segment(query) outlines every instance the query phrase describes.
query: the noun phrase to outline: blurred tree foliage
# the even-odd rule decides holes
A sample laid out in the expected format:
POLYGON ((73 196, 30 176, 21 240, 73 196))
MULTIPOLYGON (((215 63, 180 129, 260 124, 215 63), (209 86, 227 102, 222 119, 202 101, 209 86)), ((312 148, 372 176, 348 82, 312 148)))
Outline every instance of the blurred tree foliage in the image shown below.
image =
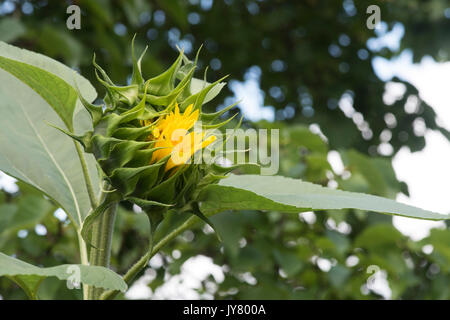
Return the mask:
MULTIPOLYGON (((450 134, 438 125, 434 110, 420 99, 416 88, 401 79, 391 80, 404 86, 404 94, 393 103, 383 101, 386 82, 378 78, 372 66, 373 57, 391 58, 407 48, 413 52, 415 62, 427 54, 440 61, 449 58, 450 9, 446 0, 344 1, 308 0, 304 1, 170 0, 39 1, 4 1, 0 3, 0 40, 48 55, 78 70, 96 86, 101 97, 104 93, 95 78, 92 65, 92 54, 116 82, 127 84, 131 70, 130 39, 137 32, 137 49, 141 50, 149 43, 150 51, 143 60, 143 72, 148 75, 162 71, 177 53, 176 46, 182 47, 190 57, 203 44, 199 59, 200 70, 209 67, 208 79, 213 80, 225 73, 236 83, 253 77, 259 82, 265 105, 275 108, 275 122, 244 123, 249 128, 281 128, 280 174, 353 191, 365 192, 393 198, 400 192, 407 194, 407 186, 397 180, 390 159, 404 145, 415 151, 425 147, 424 133, 415 131, 413 124, 418 121, 450 138, 450 134), (366 27, 366 7, 377 4, 387 31, 401 24, 405 31, 398 50, 383 46, 368 46, 368 40, 376 38, 376 33, 366 27), (71 4, 78 4, 82 11, 81 30, 68 30, 66 7, 71 4), (329 150, 338 150, 345 167, 344 172, 334 172, 328 161, 329 150), (316 123, 326 137, 326 142, 307 128, 316 123), (417 101, 414 113, 405 109, 406 101, 417 101), (382 143, 391 145, 387 152, 378 147, 382 143)), ((281 298, 286 299, 312 298, 365 299, 381 297, 370 284, 370 266, 375 265, 385 271, 393 298, 418 299, 450 299, 450 230, 436 229, 425 239, 416 243, 393 228, 390 217, 350 210, 342 212, 331 211, 299 216, 279 213, 228 212, 212 217, 223 238, 222 244, 204 227, 179 238, 164 249, 160 266, 155 268, 148 286, 156 291, 170 275, 178 274, 183 263, 193 255, 202 254, 210 257, 224 270, 223 282, 211 277, 204 281, 199 291, 219 299, 281 298)), ((0 251, 16 255, 23 260, 46 266, 77 261, 75 234, 66 221, 53 215, 56 207, 26 185, 19 184, 20 191, 12 194, 0 191, 0 251), (38 235, 43 226, 46 230, 45 235, 38 235)), ((113 246, 112 267, 121 273, 142 255, 147 243, 148 231, 145 217, 134 213, 129 205, 124 203, 117 220, 113 246)), ((53 279, 46 279, 38 294, 45 299, 56 298, 69 299, 81 297, 79 291, 66 289, 65 284, 53 279)), ((0 294, 4 299, 25 298, 10 281, 0 278, 0 294)), ((177 216, 168 216, 158 232, 159 237, 176 225, 177 216)), ((223 101, 234 94, 229 86, 220 93, 223 101)))

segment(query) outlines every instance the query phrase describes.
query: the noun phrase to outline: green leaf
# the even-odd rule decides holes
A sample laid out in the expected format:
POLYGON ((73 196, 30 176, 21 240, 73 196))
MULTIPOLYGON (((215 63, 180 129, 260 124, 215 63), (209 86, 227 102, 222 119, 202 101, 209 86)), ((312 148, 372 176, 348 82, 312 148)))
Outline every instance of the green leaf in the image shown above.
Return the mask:
POLYGON ((28 195, 20 198, 18 204, 0 204, 0 235, 6 230, 16 231, 33 227, 44 219, 54 208, 52 204, 42 196, 34 195, 28 195))
POLYGON ((184 2, 185 1, 169 0, 157 0, 158 5, 162 7, 164 10, 177 25, 185 29, 188 25, 186 8, 184 2))
POLYGON ((84 60, 86 62, 90 60, 87 55, 84 54, 83 50, 83 46, 74 33, 65 28, 55 28, 54 25, 48 24, 44 24, 36 34, 32 34, 33 37, 37 37, 36 42, 42 52, 51 57, 62 57, 66 63, 71 66, 78 66, 84 60))
POLYGON ((300 258, 294 253, 287 250, 281 249, 275 249, 273 252, 275 260, 276 260, 288 277, 291 277, 297 274, 304 266, 304 265, 300 258))
POLYGON ((3 203, 1 204, 0 205, 0 213, 1 211, 0 218, 0 234, 1 234, 9 228, 12 223, 11 222, 17 212, 17 207, 15 204, 3 203))
POLYGON ((393 226, 390 224, 384 223, 380 223, 369 227, 364 230, 355 240, 355 247, 365 248, 374 251, 378 251, 384 253, 390 249, 395 248, 395 244, 403 240, 404 238, 402 234, 393 226))
POLYGON ((295 179, 279 176, 239 175, 230 175, 227 179, 223 179, 216 185, 210 185, 201 192, 198 199, 201 203, 201 209, 206 215, 226 210, 271 210, 296 213, 311 210, 346 209, 350 208, 431 220, 441 220, 450 218, 446 215, 424 210, 381 197, 332 189, 295 179))
POLYGON ((332 286, 338 289, 342 288, 348 280, 349 276, 351 275, 351 271, 347 268, 343 266, 338 264, 332 268, 331 269, 328 273, 328 277, 332 286))
MULTIPOLYGON (((89 82, 69 68, 50 58, 0 42, 0 123, 0 170, 39 189, 57 202, 69 215, 78 228, 90 209, 89 201, 81 166, 74 141, 47 124, 49 123, 76 133, 89 130, 91 123, 90 116, 81 104, 74 88, 74 80, 86 100, 91 101, 97 96, 95 90, 89 82)), ((95 193, 99 190, 98 176, 93 155, 85 155, 95 193)))
POLYGON ((369 189, 370 193, 380 195, 385 195, 387 190, 388 186, 380 170, 377 166, 375 162, 375 158, 364 155, 354 150, 341 152, 342 158, 345 165, 351 172, 357 171, 361 173, 361 174, 369 184, 369 189))
POLYGON ((421 245, 430 244, 434 247, 431 255, 435 261, 439 264, 443 271, 448 272, 450 269, 450 229, 431 229, 430 232, 430 236, 426 238, 421 241, 421 245))
POLYGON ((15 40, 20 37, 26 33, 26 29, 22 22, 19 19, 11 17, 2 17, 2 19, 0 22, 0 41, 10 42, 15 40))
POLYGON ((316 152, 324 154, 327 154, 328 148, 327 144, 322 140, 319 135, 312 133, 309 128, 301 125, 297 125, 295 126, 289 127, 285 130, 281 131, 286 145, 293 146, 305 147, 312 152, 316 152))
POLYGON ((0 252, 0 276, 7 276, 21 286, 30 298, 35 299, 40 284, 46 277, 56 277, 61 280, 67 280, 75 282, 80 282, 95 287, 115 290, 119 290, 125 293, 127 286, 122 278, 111 270, 103 267, 72 264, 68 264, 44 268, 38 267, 4 254, 0 252))
POLYGON ((80 6, 86 11, 88 16, 92 17, 94 21, 99 22, 105 26, 112 27, 113 23, 114 23, 113 12, 110 1, 106 0, 99 0, 95 1, 85 0, 80 0, 80 6))
MULTIPOLYGON (((66 79, 62 78, 62 74, 57 74, 58 70, 50 65, 59 63, 48 58, 43 59, 42 63, 38 63, 33 59, 29 59, 29 57, 36 58, 37 54, 2 43, 0 43, 0 68, 9 73, 40 95, 54 110, 61 118, 69 129, 73 131, 73 122, 72 120, 77 99, 77 94, 74 88, 70 85, 76 77, 75 72, 64 66, 66 79), (11 55, 16 49, 18 54, 22 53, 22 56, 11 55)), ((87 91, 87 85, 84 84, 86 93, 91 97, 87 98, 92 101, 96 95, 94 89, 87 91)), ((16 90, 15 93, 17 96, 20 91, 16 90)), ((85 81, 87 81, 82 78, 77 80, 85 81)))

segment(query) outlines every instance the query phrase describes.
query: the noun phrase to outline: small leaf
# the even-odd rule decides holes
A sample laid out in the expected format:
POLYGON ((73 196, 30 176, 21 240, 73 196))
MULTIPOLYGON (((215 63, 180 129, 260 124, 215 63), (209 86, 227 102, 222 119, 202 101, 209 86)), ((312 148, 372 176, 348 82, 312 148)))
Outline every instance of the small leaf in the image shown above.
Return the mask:
POLYGON ((100 217, 109 207, 119 200, 120 197, 117 192, 109 192, 106 196, 100 205, 87 216, 83 222, 81 230, 81 234, 84 240, 89 244, 91 244, 90 242, 89 231, 91 230, 92 226, 96 219, 100 217))

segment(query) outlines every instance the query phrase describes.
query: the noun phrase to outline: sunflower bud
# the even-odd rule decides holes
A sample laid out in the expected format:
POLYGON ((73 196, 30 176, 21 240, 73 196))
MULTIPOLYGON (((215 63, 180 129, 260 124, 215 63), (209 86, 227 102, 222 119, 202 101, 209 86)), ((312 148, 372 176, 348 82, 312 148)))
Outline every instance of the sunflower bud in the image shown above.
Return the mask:
POLYGON ((178 57, 171 67, 161 74, 147 80, 143 78, 141 71, 141 61, 145 52, 136 60, 132 44, 133 71, 130 86, 118 86, 114 84, 103 69, 94 61, 97 78, 106 89, 105 106, 97 106, 90 103, 80 96, 80 100, 91 116, 94 129, 80 136, 67 133, 82 144, 86 152, 94 154, 103 178, 110 185, 112 195, 108 196, 88 221, 92 220, 108 205, 107 201, 127 200, 141 207, 147 212, 163 212, 169 208, 183 208, 203 217, 199 211, 195 198, 201 189, 209 184, 218 182, 230 168, 225 168, 213 163, 197 163, 192 160, 195 154, 221 140, 216 129, 232 119, 216 124, 215 120, 234 106, 230 106, 212 114, 202 113, 202 105, 216 95, 223 86, 222 79, 210 84, 192 77, 198 63, 188 60, 181 50, 178 57), (199 131, 198 123, 202 124, 199 131))

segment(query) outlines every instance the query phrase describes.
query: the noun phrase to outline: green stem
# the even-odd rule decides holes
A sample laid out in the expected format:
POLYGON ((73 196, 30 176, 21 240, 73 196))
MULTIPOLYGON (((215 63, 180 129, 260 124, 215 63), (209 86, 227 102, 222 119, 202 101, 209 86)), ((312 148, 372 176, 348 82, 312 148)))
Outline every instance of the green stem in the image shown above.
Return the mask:
MULTIPOLYGON (((100 231, 102 228, 102 224, 103 220, 102 217, 100 217, 93 223, 91 237, 91 245, 89 259, 90 265, 92 265, 96 266, 100 265, 98 261, 99 253, 101 249, 99 246, 100 240, 100 235, 101 235, 100 231)), ((95 295, 96 291, 95 287, 89 286, 88 293, 88 300, 91 300, 95 299, 95 295)), ((106 215, 107 212, 102 213, 106 215)))
MULTIPOLYGON (((106 210, 94 223, 92 227, 92 234, 91 238, 92 246, 90 250, 90 265, 101 266, 109 268, 110 264, 110 258, 112 238, 114 227, 114 223, 117 211, 118 204, 117 202, 110 205, 106 210)), ((100 288, 89 287, 88 298, 89 300, 98 299, 103 290, 100 288)), ((105 199, 107 193, 103 192, 101 196, 100 203, 105 199)), ((105 190, 108 190, 108 186, 105 185, 105 190)))
MULTIPOLYGON (((192 216, 185 221, 185 222, 162 239, 155 245, 151 251, 149 251, 136 262, 127 272, 123 277, 124 281, 129 285, 140 271, 144 269, 147 265, 149 260, 160 250, 169 242, 197 222, 202 221, 196 216, 192 216)), ((120 291, 114 290, 110 290, 103 293, 100 297, 101 300, 109 300, 114 298, 120 291)))
MULTIPOLYGON (((106 211, 93 223, 92 228, 91 241, 93 246, 90 251, 90 256, 89 261, 91 265, 98 265, 97 260, 97 254, 95 254, 95 248, 100 248, 97 246, 100 242, 100 232, 102 225, 103 220, 102 218, 105 213, 106 215, 106 211)), ((100 198, 100 203, 102 203, 106 197, 106 193, 102 191, 100 198)), ((106 187, 105 183, 103 187, 106 187)), ((93 210, 96 208, 95 206, 93 210)))
MULTIPOLYGON (((78 230, 77 229, 77 234, 79 245, 79 247, 81 262, 84 265, 89 265, 89 262, 88 257, 86 244, 84 240, 81 235, 80 231, 78 230)), ((88 292, 89 288, 87 285, 83 284, 83 299, 86 300, 88 299, 88 292)))
MULTIPOLYGON (((97 198, 94 192, 87 165, 83 152, 80 145, 75 140, 74 142, 75 146, 80 162, 82 169, 83 174, 92 210, 98 206, 97 198)), ((87 249, 86 244, 81 235, 78 229, 77 231, 78 235, 79 246, 81 261, 82 265, 89 265, 89 262, 87 254, 87 249)), ((83 298, 84 300, 88 299, 89 286, 83 283, 83 298)))
POLYGON ((83 151, 82 150, 79 144, 80 143, 74 142, 78 156, 79 157, 86 186, 87 189, 90 202, 92 208, 96 208, 98 205, 97 197, 96 197, 90 177, 83 151))

